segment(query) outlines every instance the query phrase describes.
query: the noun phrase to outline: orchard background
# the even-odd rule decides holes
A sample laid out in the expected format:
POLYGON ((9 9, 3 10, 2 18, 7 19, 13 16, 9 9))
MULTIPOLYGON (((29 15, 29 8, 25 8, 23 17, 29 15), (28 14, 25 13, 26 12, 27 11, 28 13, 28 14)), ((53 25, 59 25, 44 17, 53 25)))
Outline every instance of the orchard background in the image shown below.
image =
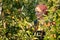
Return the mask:
POLYGON ((44 36, 44 40, 60 40, 60 0, 0 0, 0 5, 1 3, 0 7, 2 7, 2 10, 0 14, 0 40, 34 40, 36 38, 33 34, 33 31, 31 30, 34 30, 33 25, 31 29, 30 27, 33 23, 36 18, 35 13, 35 8, 37 4, 43 3, 47 5, 48 9, 47 12, 48 10, 48 16, 45 17, 47 22, 50 21, 50 22, 54 21, 50 27, 45 27, 46 31, 46 35, 44 36))

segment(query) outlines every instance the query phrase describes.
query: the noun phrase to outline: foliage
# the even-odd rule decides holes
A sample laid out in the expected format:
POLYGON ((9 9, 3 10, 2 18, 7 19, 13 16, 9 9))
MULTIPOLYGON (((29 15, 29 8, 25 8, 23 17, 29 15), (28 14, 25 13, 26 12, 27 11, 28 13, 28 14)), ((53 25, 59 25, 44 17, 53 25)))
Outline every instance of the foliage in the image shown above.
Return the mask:
POLYGON ((33 34, 33 29, 34 31, 33 25, 31 28, 31 25, 35 24, 33 23, 36 18, 35 13, 35 8, 37 4, 43 3, 47 5, 48 9, 47 12, 48 10, 48 16, 45 16, 46 21, 52 22, 50 26, 51 27, 45 26, 44 27, 46 34, 44 37, 44 40, 60 40, 60 2, 59 4, 60 0, 2 0, 2 5, 3 3, 2 8, 2 12, 0 16, 1 20, 0 18, 0 40, 34 40, 36 38, 33 34))

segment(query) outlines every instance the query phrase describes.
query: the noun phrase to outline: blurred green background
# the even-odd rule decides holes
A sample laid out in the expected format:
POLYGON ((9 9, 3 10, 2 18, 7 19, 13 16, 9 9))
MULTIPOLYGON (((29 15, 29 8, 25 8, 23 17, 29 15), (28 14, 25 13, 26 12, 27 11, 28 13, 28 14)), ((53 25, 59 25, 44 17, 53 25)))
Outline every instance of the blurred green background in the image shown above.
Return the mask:
POLYGON ((47 5, 48 9, 48 16, 44 17, 46 18, 46 21, 48 21, 52 22, 53 21, 57 23, 55 25, 51 25, 49 30, 49 27, 44 27, 46 31, 46 35, 44 36, 44 40, 60 40, 60 0, 0 0, 0 3, 2 3, 1 8, 2 6, 2 13, 0 15, 0 40, 34 40, 34 38, 37 38, 33 35, 33 31, 31 31, 35 29, 33 28, 34 27, 30 28, 31 24, 33 24, 33 23, 36 18, 35 13, 35 9, 36 5, 43 3, 47 5))

